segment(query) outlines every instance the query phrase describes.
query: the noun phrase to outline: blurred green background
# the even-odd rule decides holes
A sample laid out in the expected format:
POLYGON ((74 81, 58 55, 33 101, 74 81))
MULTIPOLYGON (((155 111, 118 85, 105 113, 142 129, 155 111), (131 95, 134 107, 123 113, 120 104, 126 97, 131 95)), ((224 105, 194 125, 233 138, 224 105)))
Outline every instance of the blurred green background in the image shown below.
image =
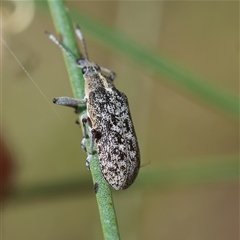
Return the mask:
MULTIPOLYGON (((113 195, 122 239, 152 239, 237 240, 239 236, 239 212, 238 153, 239 149, 238 108, 239 82, 239 2, 107 2, 90 2, 66 1, 73 19, 81 26, 87 43, 90 59, 117 72, 116 87, 128 96, 134 123, 140 144, 142 164, 151 163, 141 169, 137 180, 128 190, 119 192, 113 191, 113 195)), ((51 17, 46 2, 35 2, 3 1, 2 6, 2 37, 34 80, 49 102, 42 95, 21 68, 6 47, 2 44, 1 73, 1 111, 2 137, 11 155, 9 177, 2 183, 12 189, 3 202, 2 217, 2 240, 41 239, 102 239, 102 232, 90 174, 85 167, 86 154, 80 150, 81 130, 74 122, 76 118, 72 110, 50 104, 53 97, 61 96, 72 96, 71 90, 61 51, 43 34, 44 30, 55 33, 51 17)))

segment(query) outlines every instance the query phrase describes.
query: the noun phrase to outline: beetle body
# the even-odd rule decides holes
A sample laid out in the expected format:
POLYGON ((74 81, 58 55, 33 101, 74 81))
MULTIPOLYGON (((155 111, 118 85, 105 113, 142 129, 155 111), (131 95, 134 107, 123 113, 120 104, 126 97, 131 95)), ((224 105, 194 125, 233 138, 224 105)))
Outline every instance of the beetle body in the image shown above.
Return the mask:
POLYGON ((82 34, 79 28, 77 28, 76 33, 81 42, 84 49, 85 57, 75 60, 73 56, 52 34, 48 33, 47 34, 52 41, 56 44, 72 59, 73 59, 82 70, 83 75, 85 82, 85 99, 75 99, 67 97, 60 97, 53 100, 54 103, 66 106, 77 108, 79 104, 87 104, 87 116, 83 117, 82 118, 84 129, 84 137, 82 143, 83 148, 86 149, 85 142, 87 135, 86 125, 88 122, 88 125, 92 134, 90 135, 91 141, 90 151, 86 161, 87 168, 90 169, 90 163, 93 152, 93 145, 96 144, 96 147, 99 158, 99 163, 102 174, 108 184, 114 189, 119 190, 128 188, 134 181, 138 174, 140 166, 140 153, 137 139, 130 112, 128 101, 126 95, 117 90, 113 83, 115 73, 105 68, 101 67, 90 61, 88 59, 86 47, 82 34), (104 76, 103 72, 109 73, 109 76, 104 76))
POLYGON ((90 121, 90 126, 97 134, 95 139, 101 171, 106 181, 116 190, 128 188, 135 180, 139 171, 140 165, 140 153, 136 136, 132 120, 126 95, 117 90, 111 80, 107 77, 101 74, 100 69, 94 66, 90 66, 84 68, 85 91, 87 102, 87 114, 90 121))

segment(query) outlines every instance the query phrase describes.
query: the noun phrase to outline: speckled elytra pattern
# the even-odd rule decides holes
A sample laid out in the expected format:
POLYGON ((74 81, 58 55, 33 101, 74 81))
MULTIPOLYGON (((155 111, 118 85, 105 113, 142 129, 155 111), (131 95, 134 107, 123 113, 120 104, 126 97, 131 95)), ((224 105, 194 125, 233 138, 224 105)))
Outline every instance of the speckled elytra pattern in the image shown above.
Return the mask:
POLYGON ((99 69, 92 66, 88 66, 85 75, 84 73, 85 85, 85 90, 87 102, 87 113, 92 125, 92 129, 96 130, 98 136, 96 140, 97 151, 99 156, 99 163, 103 176, 110 186, 117 190, 128 188, 135 180, 139 171, 140 163, 140 154, 137 139, 132 121, 127 98, 125 95, 116 89, 111 80, 101 74, 98 70, 99 69))

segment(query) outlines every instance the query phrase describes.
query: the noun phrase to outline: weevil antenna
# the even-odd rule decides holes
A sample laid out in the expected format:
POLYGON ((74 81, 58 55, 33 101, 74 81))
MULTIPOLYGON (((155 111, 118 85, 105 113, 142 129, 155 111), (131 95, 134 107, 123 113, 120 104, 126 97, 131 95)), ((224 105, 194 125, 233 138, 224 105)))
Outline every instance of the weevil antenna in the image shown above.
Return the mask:
POLYGON ((75 32, 77 36, 81 43, 81 45, 83 49, 83 54, 85 55, 82 57, 86 59, 89 60, 88 55, 86 44, 82 33, 80 28, 76 23, 75 26, 75 32))
POLYGON ((54 42, 57 46, 61 48, 66 55, 75 62, 76 62, 76 59, 70 51, 65 48, 59 40, 57 40, 57 38, 52 34, 46 31, 45 32, 45 33, 49 38, 52 42, 54 42))

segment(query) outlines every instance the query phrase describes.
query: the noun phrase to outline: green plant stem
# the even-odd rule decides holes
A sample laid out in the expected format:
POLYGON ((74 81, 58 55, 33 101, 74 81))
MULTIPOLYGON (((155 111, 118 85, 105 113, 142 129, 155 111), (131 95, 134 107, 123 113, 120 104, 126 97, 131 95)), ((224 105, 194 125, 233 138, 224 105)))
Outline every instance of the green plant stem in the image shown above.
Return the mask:
MULTIPOLYGON (((110 188, 102 176, 97 155, 95 153, 90 164, 90 168, 93 180, 94 186, 98 186, 95 189, 96 195, 99 211, 104 237, 104 239, 109 240, 114 240, 120 239, 115 211, 110 188)), ((65 3, 61 0, 55 1, 49 0, 48 2, 51 12, 52 17, 57 31, 61 36, 63 45, 76 57, 76 59, 80 57, 77 46, 75 39, 75 36, 72 23, 67 13, 65 3)), ((68 71, 73 92, 75 98, 83 99, 85 94, 84 93, 84 81, 82 76, 81 69, 77 67, 76 63, 75 63, 64 54, 64 57, 68 71)), ((85 114, 85 109, 81 107, 81 114, 85 114)), ((87 143, 87 148, 89 151, 89 140, 87 143)))

